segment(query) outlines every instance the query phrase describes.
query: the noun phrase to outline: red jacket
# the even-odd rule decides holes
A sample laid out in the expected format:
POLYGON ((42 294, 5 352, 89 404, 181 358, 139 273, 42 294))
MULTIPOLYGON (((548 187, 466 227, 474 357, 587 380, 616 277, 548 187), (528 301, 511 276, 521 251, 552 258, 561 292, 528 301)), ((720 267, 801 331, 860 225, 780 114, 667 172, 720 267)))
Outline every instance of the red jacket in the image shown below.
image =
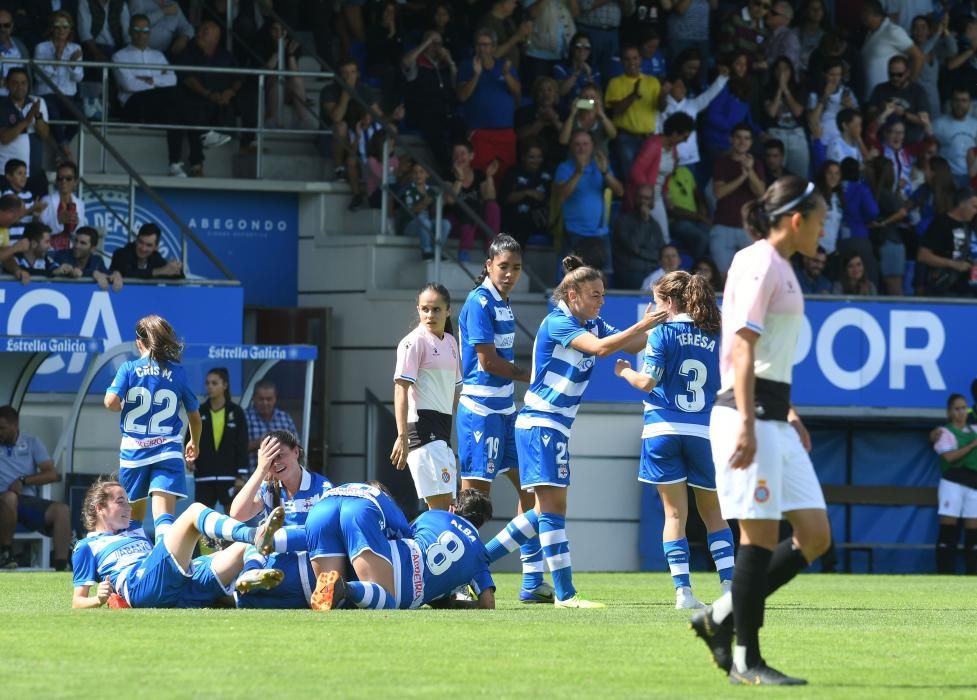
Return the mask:
MULTIPOLYGON (((658 179, 664 140, 664 135, 654 134, 647 137, 643 143, 638 154, 633 163, 628 176, 625 190, 623 211, 628 211, 634 208, 635 204, 636 193, 639 188, 646 185, 653 187, 658 179)), ((672 151, 674 162, 678 164, 677 148, 673 146, 672 151)))

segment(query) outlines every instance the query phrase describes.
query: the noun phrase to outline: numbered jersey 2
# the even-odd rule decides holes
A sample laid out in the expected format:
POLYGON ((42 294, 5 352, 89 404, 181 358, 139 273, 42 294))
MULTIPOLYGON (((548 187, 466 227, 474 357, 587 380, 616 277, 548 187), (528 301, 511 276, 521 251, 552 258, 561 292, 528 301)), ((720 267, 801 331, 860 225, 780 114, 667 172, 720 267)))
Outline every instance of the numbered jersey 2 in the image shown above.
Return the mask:
POLYGON ((401 578, 401 607, 415 607, 450 595, 459 586, 470 584, 477 595, 487 588, 495 588, 489 570, 488 555, 474 525, 462 517, 446 511, 432 510, 421 514, 411 525, 413 539, 399 542, 401 550, 406 550, 401 556, 402 566, 411 569, 411 577, 405 570, 401 578), (419 554, 421 567, 411 567, 410 559, 419 554))
POLYGON ((120 367, 112 384, 107 391, 116 394, 122 401, 120 467, 125 468, 141 467, 170 460, 183 460, 182 437, 184 425, 180 415, 181 404, 187 412, 197 411, 200 403, 189 387, 184 369, 179 365, 171 362, 162 367, 147 356, 125 363, 120 367))
POLYGON ((720 384, 719 367, 720 338, 698 329, 687 314, 680 314, 672 320, 653 329, 647 342, 642 372, 656 380, 656 385, 647 398, 645 404, 645 437, 664 434, 694 435, 708 438, 709 416, 720 384))

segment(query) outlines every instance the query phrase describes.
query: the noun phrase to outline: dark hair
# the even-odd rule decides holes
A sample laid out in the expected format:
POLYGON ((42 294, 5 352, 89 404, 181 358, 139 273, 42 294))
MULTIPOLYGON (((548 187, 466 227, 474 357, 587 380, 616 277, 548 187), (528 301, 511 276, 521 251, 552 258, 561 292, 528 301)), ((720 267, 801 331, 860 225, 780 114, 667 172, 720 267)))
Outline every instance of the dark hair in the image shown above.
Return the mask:
POLYGON ((16 169, 20 168, 24 168, 26 169, 27 165, 23 160, 12 158, 5 163, 4 168, 4 174, 8 176, 13 174, 16 169))
POLYGON ((710 283, 704 277, 681 270, 666 273, 653 287, 654 292, 663 298, 674 300, 677 308, 688 313, 697 328, 711 334, 718 334, 721 330, 721 314, 717 305, 715 293, 710 283))
POLYGON ((861 116, 859 112, 850 108, 843 108, 836 114, 836 124, 839 130, 840 131, 857 117, 861 116))
POLYGON ((785 146, 782 140, 774 138, 771 138, 766 140, 763 144, 763 150, 778 150, 781 154, 785 154, 785 146))
POLYGON ((158 225, 154 223, 146 223, 142 225, 137 233, 137 238, 151 236, 149 235, 156 236, 157 240, 161 240, 161 231, 158 225))
POLYGON ((582 284, 598 280, 604 281, 603 273, 599 270, 585 265, 581 258, 574 255, 568 255, 562 259, 562 265, 565 273, 563 278, 554 290, 551 299, 554 304, 568 300, 568 292, 572 289, 578 293, 582 284))
POLYGON ((123 488, 117 480, 116 475, 109 476, 101 475, 88 489, 84 497, 81 514, 84 526, 88 532, 94 531, 98 524, 97 513, 98 507, 106 507, 110 496, 109 489, 116 487, 123 488))
MULTIPOLYGON (((953 403, 958 400, 963 400, 966 405, 967 402, 966 397, 959 393, 952 393, 948 396, 946 407, 948 412, 949 411, 953 403)), ((974 384, 977 384, 977 380, 975 380, 974 384)), ((974 389, 974 385, 972 385, 972 389, 974 389)))
POLYGON ((253 391, 256 392, 260 390, 266 390, 270 389, 277 392, 277 388, 273 380, 267 378, 263 378, 256 383, 254 387, 253 391))
POLYGON ((845 181, 858 181, 860 178, 861 167, 859 163, 855 158, 847 157, 842 160, 840 165, 841 169, 842 179, 845 181))
POLYGON ((460 140, 453 143, 451 149, 452 151, 459 146, 465 147, 471 154, 475 151, 471 142, 466 140, 460 140))
POLYGON ((744 205, 741 211, 745 229, 756 239, 767 238, 776 222, 783 217, 799 213, 804 217, 815 209, 823 199, 814 187, 806 194, 810 183, 804 178, 792 175, 778 178, 766 191, 763 196, 744 205))
POLYGON ((572 36, 568 45, 568 49, 572 55, 572 50, 580 39, 584 39, 591 44, 591 52, 592 50, 592 39, 589 33, 582 31, 578 31, 572 36))
POLYGON ((883 17, 885 16, 885 12, 881 3, 879 0, 864 0, 862 7, 863 14, 871 14, 872 16, 883 17))
POLYGON ((842 290, 842 294, 863 296, 871 294, 870 283, 865 266, 865 259, 860 253, 853 251, 846 256, 843 260, 841 271, 839 275, 839 280, 842 290), (848 266, 856 257, 863 263, 863 275, 861 279, 856 282, 848 274, 848 266))
POLYGON ((954 207, 954 196, 956 189, 956 182, 947 160, 940 156, 931 156, 928 160, 928 164, 931 174, 929 185, 933 198, 934 211, 938 214, 944 214, 954 207))
POLYGON ((13 406, 9 405, 0 406, 0 420, 3 420, 9 423, 19 423, 19 413, 13 406))
POLYGON ((977 401, 977 377, 972 382, 970 388, 971 393, 976 403, 977 401))
POLYGON ((34 243, 40 242, 42 240, 44 233, 51 233, 51 228, 47 225, 37 221, 32 221, 24 226, 22 237, 34 243))
POLYGON ((829 189, 826 179, 826 175, 828 168, 833 166, 838 167, 840 174, 841 170, 841 166, 837 161, 831 160, 826 160, 822 162, 815 180, 816 186, 827 204, 829 205, 833 196, 838 196, 839 207, 843 209, 844 205, 844 197, 840 182, 834 190, 829 189))
POLYGON ((901 63, 908 67, 909 63, 907 57, 901 54, 895 54, 889 58, 887 63, 887 67, 891 67, 895 63, 901 63))
POLYGON ((674 62, 675 64, 679 66, 691 60, 696 60, 702 62, 702 52, 696 47, 689 47, 680 52, 674 62))
POLYGON ((299 449, 298 461, 300 465, 305 466, 306 458, 305 452, 297 435, 289 430, 281 429, 269 431, 262 439, 263 440, 269 437, 277 440, 280 444, 289 449, 299 449))
POLYGON ((347 66, 352 65, 359 68, 359 65, 357 61, 353 56, 347 55, 340 59, 340 60, 336 65, 336 70, 338 71, 347 66))
POLYGON ((868 184, 874 198, 878 201, 881 192, 891 191, 895 182, 895 170, 892 161, 881 155, 875 157, 870 161, 866 170, 868 184))
POLYGON ((880 129, 883 139, 887 137, 890 131, 896 126, 901 125, 905 128, 906 124, 903 118, 897 115, 893 115, 888 118, 881 127, 880 129))
POLYGON ((965 201, 977 196, 974 190, 969 187, 962 187, 956 189, 954 194, 953 203, 954 208, 961 205, 965 201))
POLYGON ((488 249, 486 264, 477 278, 473 289, 479 287, 485 280, 488 276, 487 263, 502 254, 507 252, 515 254, 522 257, 523 252, 519 243, 510 235, 503 233, 499 233, 493 240, 488 249))
POLYGON ((65 160, 57 165, 56 172, 59 172, 63 169, 70 169, 75 177, 77 178, 79 174, 78 166, 74 161, 65 160))
POLYGON ((16 194, 9 194, 0 196, 0 211, 13 211, 20 210, 22 206, 22 201, 16 194))
POLYGON ((230 378, 228 369, 224 367, 215 367, 208 370, 207 374, 210 375, 212 374, 220 378, 225 384, 224 396, 226 403, 231 403, 232 399, 230 388, 230 378))
POLYGON ((75 232, 75 236, 82 235, 87 235, 90 239, 93 248, 97 247, 99 240, 99 234, 98 230, 90 226, 85 226, 78 228, 75 232))
POLYGON ((3 81, 9 80, 10 76, 16 73, 20 73, 28 80, 28 84, 30 84, 30 78, 28 72, 24 66, 20 65, 16 65, 9 68, 3 81))
POLYGON ((131 15, 129 28, 132 29, 137 21, 144 21, 151 25, 152 23, 149 17, 145 14, 141 13, 131 15))
POLYGON ((730 137, 736 133, 741 131, 745 131, 749 133, 752 139, 753 132, 752 128, 748 123, 744 122, 740 122, 732 127, 730 131, 730 137))
POLYGON ((751 55, 741 49, 730 53, 721 63, 730 67, 730 76, 728 84, 727 82, 729 92, 742 101, 749 103, 753 100, 754 94, 754 87, 753 78, 748 74, 752 64, 751 55), (742 77, 738 77, 733 71, 733 64, 741 57, 745 59, 747 64, 747 74, 742 77))
POLYGON ((475 488, 466 488, 459 492, 454 509, 454 513, 466 519, 478 529, 486 522, 492 518, 493 512, 492 504, 488 495, 475 488))
POLYGON ((792 61, 785 56, 780 56, 771 64, 768 70, 768 79, 766 92, 769 97, 773 97, 777 93, 779 86, 779 80, 777 77, 777 67, 781 64, 786 64, 790 71, 790 77, 788 83, 788 89, 795 100, 798 96, 798 86, 797 74, 792 61))
POLYGON ((722 281, 722 275, 713 259, 707 256, 698 259, 693 262, 692 269, 692 274, 698 274, 696 271, 699 265, 706 265, 710 270, 710 284, 714 292, 723 292, 722 281))
POLYGON ((451 301, 450 293, 444 285, 438 283, 430 282, 422 287, 417 293, 416 298, 419 300, 420 295, 427 291, 432 291, 439 295, 443 300, 446 306, 446 320, 444 330, 444 334, 454 335, 453 324, 450 311, 451 301))
POLYGON ((691 116, 682 111, 678 111, 669 116, 665 121, 664 126, 664 134, 669 136, 682 133, 690 133, 695 129, 695 124, 691 116))
POLYGON ((173 328, 165 319, 157 315, 150 315, 140 319, 137 323, 135 329, 137 338, 148 352, 150 358, 162 366, 170 362, 179 362, 182 356, 183 344, 177 337, 173 328))

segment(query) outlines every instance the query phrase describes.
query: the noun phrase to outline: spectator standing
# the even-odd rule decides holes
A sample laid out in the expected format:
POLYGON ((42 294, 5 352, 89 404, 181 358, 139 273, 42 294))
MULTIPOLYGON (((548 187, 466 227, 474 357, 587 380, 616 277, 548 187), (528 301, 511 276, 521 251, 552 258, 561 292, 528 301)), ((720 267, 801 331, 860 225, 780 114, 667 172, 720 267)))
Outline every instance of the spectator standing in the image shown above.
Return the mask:
POLYGON ((696 180, 689 167, 679 166, 667 182, 668 195, 664 198, 669 220, 669 234, 672 241, 695 259, 703 258, 708 254, 709 235, 712 219, 706 200, 697 186, 696 180))
POLYGON ((531 85, 541 76, 550 77, 562 58, 573 52, 571 41, 575 36, 576 30, 574 19, 579 13, 578 0, 521 0, 522 5, 531 22, 531 32, 527 38, 521 65, 521 75, 524 83, 531 85))
POLYGON ((18 66, 8 69, 6 83, 9 94, 0 98, 0 165, 2 169, 8 160, 17 159, 25 162, 28 178, 26 189, 30 191, 35 199, 39 199, 48 191, 47 179, 43 169, 43 141, 47 139, 50 133, 47 108, 44 100, 30 94, 28 74, 24 68, 18 66))
POLYGON ((893 114, 903 119, 907 126, 907 143, 917 143, 923 137, 923 123, 925 118, 929 117, 931 107, 928 103, 926 92, 917 82, 909 82, 909 67, 906 59, 903 55, 892 56, 888 63, 888 81, 875 86, 869 100, 869 104, 877 108, 880 112, 888 107, 893 114))
POLYGON ((737 125, 744 124, 750 129, 751 133, 759 133, 760 129, 752 118, 751 107, 754 97, 753 79, 749 74, 749 66, 747 54, 741 52, 733 56, 730 65, 730 80, 705 110, 700 138, 700 142, 706 167, 712 168, 720 156, 730 150, 732 131, 737 125))
POLYGON ((883 286, 887 294, 896 296, 901 294, 906 265, 906 252, 901 230, 908 217, 907 206, 900 194, 894 191, 894 169, 891 161, 881 156, 872 160, 867 172, 869 179, 869 185, 879 208, 878 218, 869 224, 873 246, 877 251, 883 286))
POLYGON ((56 192, 44 196, 41 201, 44 205, 39 214, 39 220, 52 230, 52 249, 56 251, 67 250, 71 244, 71 237, 78 228, 88 225, 84 202, 74 193, 78 180, 78 168, 73 162, 65 161, 58 166, 55 180, 56 192))
POLYGON ((800 46, 799 73, 807 73, 811 56, 820 44, 823 37, 828 27, 827 15, 823 0, 807 0, 801 7, 799 14, 799 20, 797 24, 797 32, 800 46))
POLYGON ((592 45, 592 65, 603 75, 608 76, 612 57, 624 54, 619 49, 619 37, 622 17, 630 15, 634 10, 635 5, 634 0, 578 0, 580 13, 576 18, 577 28, 590 34, 592 45))
POLYGON ((769 35, 769 29, 765 21, 771 7, 771 0, 749 0, 741 10, 728 16, 720 28, 719 37, 719 55, 730 55, 736 53, 745 53, 753 71, 760 73, 767 70, 765 43, 769 35))
MULTIPOLYGON (((446 193, 449 204, 463 202, 477 214, 481 215, 485 223, 491 230, 491 234, 483 237, 486 241, 494 237, 499 231, 501 214, 497 202, 494 178, 498 169, 498 161, 492 161, 484 172, 473 167, 474 154, 471 143, 463 142, 454 145, 452 151, 452 177, 449 182, 450 190, 446 193)), ((466 262, 470 257, 470 251, 477 235, 485 234, 471 217, 459 207, 449 206, 448 213, 451 218, 453 228, 459 232, 459 259, 466 262)))
POLYGON ((977 16, 966 16, 961 19, 962 30, 958 35, 958 50, 956 54, 946 60, 947 78, 951 85, 958 87, 964 87, 971 91, 971 97, 975 95, 977 83, 977 16))
POLYGON ((286 430, 298 437, 299 433, 291 416, 277 407, 277 391, 275 383, 269 379, 263 379, 255 384, 251 406, 244 411, 248 430, 248 450, 250 457, 250 467, 252 472, 257 465, 258 458, 257 453, 263 439, 268 433, 278 430, 286 430))
POLYGON ((592 136, 585 132, 576 132, 571 141, 571 158, 559 165, 554 176, 554 187, 557 201, 562 209, 564 226, 570 248, 588 266, 608 273, 612 271, 612 258, 609 232, 605 214, 605 186, 615 196, 623 196, 624 187, 611 170, 607 158, 594 148, 592 136))
POLYGON ((613 248, 614 288, 636 290, 641 289, 644 279, 659 267, 659 252, 666 242, 662 231, 652 212, 656 196, 654 188, 647 184, 637 187, 635 198, 635 208, 620 215, 614 227, 613 248))
POLYGON ((925 180, 913 193, 910 198, 911 207, 910 218, 918 238, 922 237, 936 216, 947 213, 954 205, 954 199, 957 189, 948 161, 940 156, 932 156, 926 159, 923 170, 925 180))
POLYGON ((601 92, 596 84, 589 84, 582 89, 577 99, 573 100, 569 117, 564 121, 560 136, 560 144, 565 147, 569 145, 573 134, 581 130, 590 134, 594 142, 594 148, 609 158, 609 142, 617 137, 617 128, 605 112, 601 92))
MULTIPOLYGON (((131 16, 126 0, 78 0, 78 37, 83 49, 85 59, 89 61, 107 62, 111 60, 114 53, 127 46, 126 33, 131 24, 131 16)), ((101 70, 93 70, 93 77, 100 76, 101 70)))
POLYGON ((843 108, 836 117, 837 131, 838 135, 826 143, 826 154, 828 159, 839 163, 848 158, 852 158, 861 164, 870 158, 871 154, 863 139, 862 132, 863 121, 859 112, 853 109, 843 108))
POLYGON ((943 112, 939 89, 939 75, 941 67, 946 61, 958 53, 957 41, 949 31, 949 13, 946 13, 940 23, 934 23, 933 18, 925 15, 917 16, 912 22, 910 34, 913 41, 924 57, 924 64, 919 74, 917 81, 926 93, 927 103, 933 114, 939 114, 943 112))
POLYGON ((777 0, 772 5, 765 18, 766 23, 769 33, 764 49, 767 65, 772 66, 776 60, 782 57, 786 58, 795 72, 800 70, 800 42, 797 30, 790 26, 794 18, 794 8, 787 0, 777 0))
POLYGON ((763 101, 768 125, 767 134, 770 138, 779 140, 785 147, 785 167, 793 173, 805 178, 809 177, 810 159, 809 145, 803 126, 804 103, 795 73, 795 64, 787 57, 782 56, 771 59, 771 78, 767 85, 767 98, 763 101))
POLYGON ((811 256, 800 255, 800 265, 795 265, 795 272, 801 289, 804 294, 832 294, 832 283, 824 274, 827 258, 826 250, 819 245, 816 254, 811 256))
MULTIPOLYGON (((265 80, 265 125, 271 127, 320 129, 318 116, 313 113, 310 106, 306 101, 305 85, 302 78, 293 76, 285 78, 283 105, 291 107, 293 119, 289 120, 287 113, 278 114, 278 100, 279 80, 265 80)), ((276 19, 270 18, 257 31, 254 37, 253 47, 258 59, 257 65, 268 70, 277 68, 279 64, 279 41, 283 41, 285 50, 285 69, 291 71, 299 71, 298 59, 302 52, 301 42, 289 35, 287 29, 276 19)), ((251 80, 244 83, 241 100, 257 100, 257 90, 255 81, 251 80)), ((249 150, 253 143, 253 135, 241 134, 242 148, 249 150)))
POLYGON ((667 94, 661 91, 661 85, 656 77, 640 73, 641 58, 637 47, 629 46, 622 51, 624 74, 609 81, 605 96, 607 108, 618 131, 614 144, 619 168, 628 173, 644 139, 655 131, 658 113, 665 105, 667 94))
MULTIPOLYGON (((880 116, 882 154, 892 162, 895 169, 895 189, 899 191, 904 198, 908 198, 911 194, 913 189, 913 169, 917 155, 925 151, 930 143, 929 141, 920 142, 909 146, 905 145, 906 127, 905 123, 901 118, 894 116, 887 118, 888 110, 880 116)), ((933 137, 932 126, 929 121, 928 114, 923 119, 923 129, 927 137, 933 137)))
POLYGON ((18 197, 22 202, 26 210, 25 214, 16 224, 9 227, 8 234, 11 240, 19 239, 22 235, 25 226, 29 224, 44 206, 41 201, 36 201, 33 194, 26 189, 27 179, 26 164, 21 160, 13 158, 6 161, 4 168, 4 177, 6 184, 2 191, 2 195, 12 195, 18 197))
MULTIPOLYGON (((666 76, 669 69, 665 52, 661 48, 661 41, 660 36, 655 29, 649 27, 642 30, 636 39, 635 44, 638 49, 641 60, 640 72, 645 75, 651 75, 662 81, 666 76)), ((611 63, 611 69, 607 77, 612 78, 623 74, 624 70, 621 60, 615 57, 611 63)))
POLYGON ((933 133, 939 145, 940 153, 949 163, 951 171, 959 186, 965 186, 968 181, 967 153, 977 144, 977 120, 970 111, 972 106, 970 92, 965 88, 957 86, 952 90, 949 114, 939 115, 933 125, 933 133))
POLYGON ((712 185, 716 203, 712 226, 709 236, 710 255, 723 275, 727 272, 736 252, 751 245, 753 241, 743 228, 742 211, 744 205, 763 195, 765 188, 765 172, 762 164, 755 162, 750 152, 753 143, 752 130, 748 124, 740 124, 732 129, 732 147, 730 152, 716 160, 713 170, 713 180, 712 185))
POLYGON ((549 206, 552 184, 552 175, 542 167, 544 158, 542 148, 539 144, 531 142, 524 147, 521 163, 507 171, 502 182, 500 199, 502 203, 502 229, 514 237, 524 252, 530 238, 536 234, 548 233, 550 214, 549 206))
MULTIPOLYGON (((218 502, 222 505, 225 514, 229 514, 234 492, 235 479, 248 477, 248 425, 244 410, 232 401, 229 385, 230 379, 228 370, 222 366, 208 370, 205 379, 206 400, 199 407, 201 423, 200 442, 195 460, 186 462, 188 469, 194 473, 195 487, 195 500, 210 507, 215 507, 218 502)), ((188 442, 191 438, 189 428, 185 438, 188 442)))
POLYGON ((813 133, 817 127, 821 133, 820 139, 824 144, 828 145, 841 136, 836 117, 842 109, 858 110, 858 102, 853 91, 844 81, 844 66, 840 58, 831 58, 824 61, 820 84, 817 89, 809 94, 807 107, 809 111, 809 128, 813 133))
POLYGON ((407 126, 418 129, 427 146, 434 154, 438 164, 445 168, 450 164, 450 144, 465 136, 464 129, 455 115, 457 103, 455 88, 458 69, 440 33, 435 30, 430 30, 424 34, 422 42, 402 58, 401 67, 408 87, 405 96, 407 126))
MULTIPOLYGON (((465 120, 471 132, 471 140, 476 158, 473 166, 480 169, 497 159, 501 173, 516 162, 516 137, 513 129, 515 109, 521 103, 521 87, 511 60, 497 58, 496 49, 498 43, 493 31, 483 28, 478 31, 475 37, 475 58, 460 65, 457 80, 457 93, 465 120)), ((511 4, 516 0, 505 0, 511 4)))
POLYGON ((58 264, 71 266, 71 276, 77 279, 84 278, 92 278, 103 291, 111 284, 114 291, 120 291, 123 285, 123 278, 118 271, 109 272, 106 267, 102 256, 97 250, 99 239, 98 231, 94 228, 89 226, 82 226, 76 231, 72 245, 70 249, 56 252, 53 257, 58 264))
POLYGON ((176 0, 128 0, 130 15, 143 14, 149 18, 151 30, 149 37, 149 47, 174 57, 178 55, 187 47, 189 40, 194 39, 194 28, 184 15, 183 10, 176 0))
POLYGON ((18 567, 12 553, 13 537, 17 523, 52 537, 53 543, 52 562, 41 562, 43 567, 52 563, 57 571, 65 571, 71 545, 70 513, 67 505, 38 498, 37 487, 62 480, 43 443, 39 439, 20 430, 18 411, 11 406, 2 406, 0 410, 0 443, 5 449, 0 450, 0 548, 0 569, 10 569, 18 567))
POLYGON ((559 98, 557 81, 547 76, 540 76, 533 85, 533 102, 517 110, 514 117, 515 132, 519 143, 520 150, 524 148, 524 144, 529 141, 537 142, 543 148, 545 169, 551 171, 564 159, 566 150, 560 143, 560 135, 563 129, 563 116, 559 108, 559 98))
POLYGON ((905 30, 886 16, 879 0, 864 0, 862 11, 862 22, 868 32, 861 50, 862 76, 862 96, 867 99, 877 85, 886 81, 889 61, 892 57, 901 54, 909 57, 912 65, 909 76, 909 81, 915 81, 924 63, 923 53, 915 45, 905 30))
MULTIPOLYGON (((59 65, 39 65, 38 69, 51 80, 59 91, 76 106, 80 108, 78 85, 83 79, 84 71, 80 63, 82 56, 81 46, 73 41, 73 21, 69 12, 59 11, 52 15, 48 29, 47 39, 36 46, 34 56, 36 60, 59 61, 59 65)), ((35 89, 36 94, 44 98, 51 119, 55 121, 76 121, 75 115, 63 103, 45 79, 39 77, 35 89)), ((52 126, 51 132, 63 158, 71 161, 73 157, 70 148, 70 143, 79 129, 76 124, 57 124, 52 126)))
POLYGON ((113 253, 110 268, 113 273, 117 272, 125 278, 146 279, 164 278, 178 279, 183 277, 182 263, 174 259, 167 261, 159 252, 161 233, 159 227, 151 222, 141 226, 135 240, 118 249, 113 253))
POLYGON ((838 280, 833 283, 831 293, 838 295, 861 296, 877 296, 877 290, 874 283, 867 277, 865 265, 859 253, 850 253, 844 260, 842 269, 838 280))
MULTIPOLYGON (((27 68, 25 64, 18 62, 9 62, 5 59, 29 59, 30 53, 21 41, 13 36, 15 26, 13 16, 9 10, 0 8, 0 79, 5 80, 11 68, 19 66, 27 68)), ((0 95, 7 95, 7 88, 0 88, 0 95)))
POLYGON ((937 215, 922 238, 917 256, 917 262, 926 266, 924 277, 924 292, 926 296, 974 297, 977 293, 977 235, 974 229, 974 220, 977 215, 977 196, 971 189, 959 189, 954 199, 954 207, 946 214, 937 215))
MULTIPOLYGON (((673 64, 679 60, 679 56, 688 49, 696 49, 702 63, 708 66, 712 63, 713 53, 710 40, 710 21, 711 11, 718 8, 718 0, 677 0, 672 3, 672 10, 668 18, 668 30, 667 35, 669 42, 670 60, 673 64)), ((695 88, 701 86, 702 80, 700 75, 695 88)))
POLYGON ((529 21, 524 21, 517 27, 512 18, 514 12, 517 6, 517 0, 493 0, 490 11, 481 17, 476 26, 476 38, 481 31, 487 30, 494 34, 495 42, 493 49, 494 58, 504 63, 508 61, 514 69, 518 77, 522 47, 527 41, 533 29, 533 23, 529 21))
MULTIPOLYGON (((699 114, 704 111, 719 94, 727 84, 729 79, 729 69, 725 66, 719 66, 719 74, 713 82, 705 91, 697 93, 696 86, 697 67, 689 74, 680 70, 672 72, 670 76, 670 88, 666 100, 666 105, 658 121, 667 120, 672 114, 684 113, 694 120, 698 119, 699 114)), ((678 145, 679 164, 687 167, 697 176, 697 180, 706 181, 701 172, 697 133, 694 128, 688 139, 678 145)))
POLYGON ((560 95, 566 103, 574 101, 586 85, 595 84, 599 89, 602 85, 603 75, 591 64, 592 54, 592 44, 590 36, 585 32, 577 32, 570 41, 566 62, 556 64, 553 68, 553 76, 558 82, 560 95))
POLYGON ((840 233, 843 217, 842 173, 840 163, 833 160, 826 160, 822 164, 815 183, 826 203, 827 212, 825 217, 823 233, 819 247, 824 249, 827 254, 832 256, 835 252, 840 233))
POLYGON ((336 82, 329 86, 321 94, 322 111, 329 119, 332 125, 332 155, 334 163, 336 180, 343 180, 348 177, 345 164, 350 156, 350 134, 362 120, 368 109, 382 115, 375 91, 367 85, 360 82, 360 72, 356 59, 346 58, 339 62, 337 69, 343 83, 336 82))
POLYGON ((366 70, 369 77, 379 81, 384 99, 383 107, 389 109, 388 105, 395 105, 403 102, 403 91, 398 68, 403 55, 405 44, 403 26, 399 12, 399 4, 393 0, 385 0, 372 11, 373 16, 366 27, 367 66, 366 70))

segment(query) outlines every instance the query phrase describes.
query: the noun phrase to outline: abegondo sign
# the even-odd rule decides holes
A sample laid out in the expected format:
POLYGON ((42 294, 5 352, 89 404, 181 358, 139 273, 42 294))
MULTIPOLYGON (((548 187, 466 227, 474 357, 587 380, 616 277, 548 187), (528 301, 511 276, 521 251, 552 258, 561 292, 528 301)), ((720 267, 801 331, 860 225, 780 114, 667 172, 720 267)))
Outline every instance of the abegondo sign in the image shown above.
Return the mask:
MULTIPOLYGON (((797 406, 944 409, 948 395, 954 391, 969 396, 970 383, 977 377, 977 304, 964 302, 916 303, 910 301, 806 299, 805 316, 794 359, 793 400, 797 406)), ((591 401, 620 402, 636 401, 641 396, 613 374, 613 361, 598 361, 586 398, 591 401)), ((618 327, 626 327, 645 311, 648 297, 630 296, 607 297, 601 316, 618 327)))

